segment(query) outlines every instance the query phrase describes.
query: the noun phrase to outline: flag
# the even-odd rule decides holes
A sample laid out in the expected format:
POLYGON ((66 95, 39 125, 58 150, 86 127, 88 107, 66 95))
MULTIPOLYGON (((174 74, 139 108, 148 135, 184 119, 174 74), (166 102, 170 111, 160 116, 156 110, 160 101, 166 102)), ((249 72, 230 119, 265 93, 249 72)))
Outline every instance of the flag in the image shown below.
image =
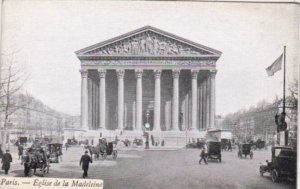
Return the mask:
POLYGON ((283 54, 281 54, 274 62, 273 64, 266 68, 266 73, 267 71, 268 76, 273 76, 277 71, 281 70, 281 69, 283 54))

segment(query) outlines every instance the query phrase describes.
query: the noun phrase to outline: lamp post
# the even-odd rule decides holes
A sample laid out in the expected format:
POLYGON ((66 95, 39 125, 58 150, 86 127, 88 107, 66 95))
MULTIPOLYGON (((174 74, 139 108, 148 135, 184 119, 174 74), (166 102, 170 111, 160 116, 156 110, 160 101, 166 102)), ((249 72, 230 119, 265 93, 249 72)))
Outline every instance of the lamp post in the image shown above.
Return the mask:
POLYGON ((150 127, 149 120, 150 112, 147 108, 146 113, 146 120, 145 129, 146 133, 145 131, 146 137, 146 144, 145 149, 149 149, 149 143, 150 131, 150 127))

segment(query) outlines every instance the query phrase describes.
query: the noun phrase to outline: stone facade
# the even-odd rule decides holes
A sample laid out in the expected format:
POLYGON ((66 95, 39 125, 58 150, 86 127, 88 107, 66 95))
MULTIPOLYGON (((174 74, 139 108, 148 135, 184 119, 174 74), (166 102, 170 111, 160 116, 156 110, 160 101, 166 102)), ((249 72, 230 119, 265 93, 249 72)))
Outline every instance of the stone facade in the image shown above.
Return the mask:
POLYGON ((149 122, 151 130, 156 132, 171 131, 193 131, 204 130, 208 128, 214 128, 215 122, 215 88, 216 62, 221 55, 221 52, 190 41, 150 26, 147 26, 92 46, 83 49, 76 52, 77 56, 81 62, 81 69, 80 69, 82 81, 81 90, 81 125, 82 129, 91 130, 102 130, 141 131, 145 129, 144 125, 149 122))

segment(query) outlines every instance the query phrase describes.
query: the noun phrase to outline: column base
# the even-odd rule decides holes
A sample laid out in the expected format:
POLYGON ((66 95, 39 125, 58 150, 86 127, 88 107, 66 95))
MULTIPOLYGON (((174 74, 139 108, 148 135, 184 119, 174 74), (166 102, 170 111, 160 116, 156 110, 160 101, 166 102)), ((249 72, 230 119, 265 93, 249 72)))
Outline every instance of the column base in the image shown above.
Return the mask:
POLYGON ((198 129, 194 128, 190 128, 186 131, 191 132, 200 131, 198 129))
POLYGON ((157 132, 161 132, 161 129, 155 128, 157 129, 153 129, 152 131, 157 132))
POLYGON ((168 131, 181 131, 177 128, 172 128, 168 131))
POLYGON ((97 128, 97 131, 101 131, 108 130, 106 128, 97 128))

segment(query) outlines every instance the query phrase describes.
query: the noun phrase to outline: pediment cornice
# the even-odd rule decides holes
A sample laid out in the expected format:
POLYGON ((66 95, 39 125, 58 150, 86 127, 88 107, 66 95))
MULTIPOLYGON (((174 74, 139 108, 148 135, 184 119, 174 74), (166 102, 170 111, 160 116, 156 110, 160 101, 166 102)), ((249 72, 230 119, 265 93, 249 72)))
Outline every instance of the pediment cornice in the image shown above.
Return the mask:
POLYGON ((191 59, 199 58, 197 59, 209 58, 217 60, 221 56, 221 52, 211 48, 201 45, 180 37, 164 31, 158 29, 150 26, 147 26, 142 28, 111 39, 91 46, 80 50, 76 52, 77 57, 81 60, 94 59, 124 59, 128 58, 139 59, 184 59, 191 59))

